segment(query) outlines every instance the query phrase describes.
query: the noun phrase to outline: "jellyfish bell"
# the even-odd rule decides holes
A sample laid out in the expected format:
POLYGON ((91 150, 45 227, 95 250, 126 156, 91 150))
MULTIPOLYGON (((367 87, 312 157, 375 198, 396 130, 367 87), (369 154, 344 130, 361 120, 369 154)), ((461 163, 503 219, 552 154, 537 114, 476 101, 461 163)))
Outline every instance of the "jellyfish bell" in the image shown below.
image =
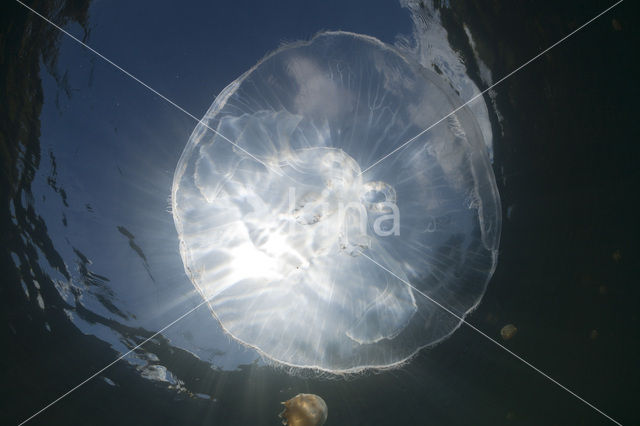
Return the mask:
POLYGON ((285 407, 279 415, 282 420, 282 425, 297 426, 321 426, 326 422, 328 415, 328 409, 326 403, 320 396, 313 394, 305 394, 301 393, 281 404, 285 407))
POLYGON ((474 117, 442 79, 402 53, 372 37, 342 32, 320 33, 311 40, 285 46, 266 57, 221 92, 191 136, 175 171, 172 192, 172 208, 185 270, 225 331, 275 363, 336 373, 354 372, 369 368, 389 368, 402 364, 421 348, 442 341, 458 327, 465 315, 478 305, 496 264, 501 223, 499 195, 482 136, 474 117))

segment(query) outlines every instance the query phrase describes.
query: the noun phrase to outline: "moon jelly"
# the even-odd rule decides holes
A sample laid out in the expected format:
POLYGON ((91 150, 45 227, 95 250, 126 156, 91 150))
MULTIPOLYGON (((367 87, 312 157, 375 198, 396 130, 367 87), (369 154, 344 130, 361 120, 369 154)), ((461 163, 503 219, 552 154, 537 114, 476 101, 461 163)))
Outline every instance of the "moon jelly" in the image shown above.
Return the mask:
POLYGON ((461 319, 479 303, 495 265, 501 224, 499 196, 481 132, 471 112, 441 78, 402 53, 372 37, 342 32, 325 32, 308 41, 285 46, 266 57, 221 92, 191 136, 176 169, 172 191, 172 208, 185 270, 225 331, 269 360, 288 366, 341 373, 394 367, 406 361, 420 349, 443 340, 461 324, 461 319))

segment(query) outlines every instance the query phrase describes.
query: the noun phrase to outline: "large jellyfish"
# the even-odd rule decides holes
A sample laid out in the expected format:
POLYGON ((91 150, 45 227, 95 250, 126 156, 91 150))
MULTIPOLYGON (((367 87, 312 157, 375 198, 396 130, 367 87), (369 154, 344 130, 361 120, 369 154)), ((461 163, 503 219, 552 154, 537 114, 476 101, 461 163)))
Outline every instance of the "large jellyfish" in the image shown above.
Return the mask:
POLYGON ((287 45, 270 54, 222 91, 192 134, 176 168, 172 191, 172 208, 186 272, 227 334, 280 365, 339 373, 388 368, 402 364, 423 347, 438 343, 459 327, 465 315, 478 305, 495 266, 501 223, 499 197, 483 139, 474 117, 452 90, 437 74, 425 69, 399 51, 371 37, 346 32, 324 32, 309 41, 287 45))

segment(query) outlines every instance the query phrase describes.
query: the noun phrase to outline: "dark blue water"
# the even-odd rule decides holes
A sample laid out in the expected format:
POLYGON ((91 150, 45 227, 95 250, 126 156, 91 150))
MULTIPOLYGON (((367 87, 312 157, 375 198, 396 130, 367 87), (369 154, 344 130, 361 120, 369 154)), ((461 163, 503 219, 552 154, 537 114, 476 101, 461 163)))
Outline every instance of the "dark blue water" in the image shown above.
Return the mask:
MULTIPOLYGON (((174 168, 196 122, 17 3, 5 2, 0 20, 2 86, 0 90, 2 269, 2 337, 0 418, 3 424, 18 424, 200 302, 182 266, 168 200, 174 168)), ((480 306, 468 321, 625 425, 640 422, 634 403, 640 398, 638 291, 638 149, 636 31, 626 2, 485 95, 483 119, 493 141, 494 168, 503 203, 503 232, 498 267, 480 306), (508 323, 519 329, 513 338, 503 342, 499 330, 508 323)), ((604 417, 464 325, 442 345, 424 351, 401 369, 346 378, 298 377, 264 364, 255 353, 229 340, 203 307, 33 419, 29 424, 169 424, 278 425, 279 403, 302 391, 320 394, 328 404, 330 425, 461 424, 608 424, 604 417)), ((418 41, 451 49, 442 62, 463 66, 465 78, 482 90, 610 5, 606 2, 572 2, 556 5, 460 2, 450 5, 411 3, 410 9, 395 2, 194 2, 184 6, 169 2, 34 2, 30 5, 198 118, 223 88, 283 42, 307 39, 320 30, 345 30, 371 35, 393 45, 399 35, 413 40, 414 22, 432 38, 418 41)), ((464 83, 449 75, 465 100, 464 83)))

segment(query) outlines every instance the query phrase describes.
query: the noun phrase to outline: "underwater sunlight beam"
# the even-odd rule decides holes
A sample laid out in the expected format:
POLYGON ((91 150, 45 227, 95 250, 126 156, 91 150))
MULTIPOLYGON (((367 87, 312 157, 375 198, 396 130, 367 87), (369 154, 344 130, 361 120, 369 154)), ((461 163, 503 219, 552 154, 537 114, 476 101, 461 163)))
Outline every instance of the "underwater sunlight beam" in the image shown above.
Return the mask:
POLYGON ((204 298, 199 304, 20 423, 26 423, 206 303, 229 334, 273 361, 299 368, 310 367, 337 373, 398 366, 422 348, 447 337, 463 322, 494 343, 616 424, 621 424, 463 319, 478 304, 495 266, 500 230, 500 206, 495 181, 475 122, 464 106, 581 30, 623 1, 618 1, 463 105, 435 75, 421 68, 394 49, 370 37, 347 33, 322 33, 309 42, 286 46, 264 59, 218 97, 202 121, 21 1, 15 1, 199 123, 187 146, 176 171, 172 193, 174 220, 179 232, 185 269, 204 298), (297 89, 277 95, 266 89, 261 100, 252 98, 251 88, 241 84, 270 75, 275 89, 297 89), (423 118, 439 114, 430 103, 420 103, 421 97, 454 110, 424 131, 420 128, 423 118), (373 155, 384 155, 363 171, 368 171, 396 152, 400 152, 386 168, 379 166, 366 182, 360 167, 373 155), (389 111, 388 102, 406 113, 400 122, 389 111), (248 322, 228 309, 229 305, 251 315, 248 322), (247 261, 259 250, 270 262, 247 261), (437 301, 449 320, 426 305, 437 301), (312 61, 315 54, 336 59, 333 63, 312 61), (294 313, 264 309, 296 305, 294 313), (363 48, 346 53, 335 50, 335 45, 363 48), (375 92, 362 91, 362 82, 375 83, 375 92), (268 278, 269 288, 256 284, 256 275, 268 278), (396 142, 402 144, 386 154, 377 151, 396 142), (233 265, 228 250, 234 250, 242 262, 233 265), (366 128, 365 123, 375 126, 393 116, 388 126, 366 128), (203 233, 220 237, 222 242, 201 237, 203 233), (282 185, 285 171, 294 185, 282 185), (435 161, 427 167, 415 158, 435 161), (224 125, 231 131, 228 136, 218 131, 224 125), (322 326, 308 333, 308 323, 322 326), (402 234, 403 244, 392 242, 402 234), (230 160, 224 164, 217 163, 219 157, 230 160), (377 265, 375 271, 362 261, 377 265), (210 129, 214 137, 203 135, 210 129), (206 205, 204 216, 198 209, 206 205))

